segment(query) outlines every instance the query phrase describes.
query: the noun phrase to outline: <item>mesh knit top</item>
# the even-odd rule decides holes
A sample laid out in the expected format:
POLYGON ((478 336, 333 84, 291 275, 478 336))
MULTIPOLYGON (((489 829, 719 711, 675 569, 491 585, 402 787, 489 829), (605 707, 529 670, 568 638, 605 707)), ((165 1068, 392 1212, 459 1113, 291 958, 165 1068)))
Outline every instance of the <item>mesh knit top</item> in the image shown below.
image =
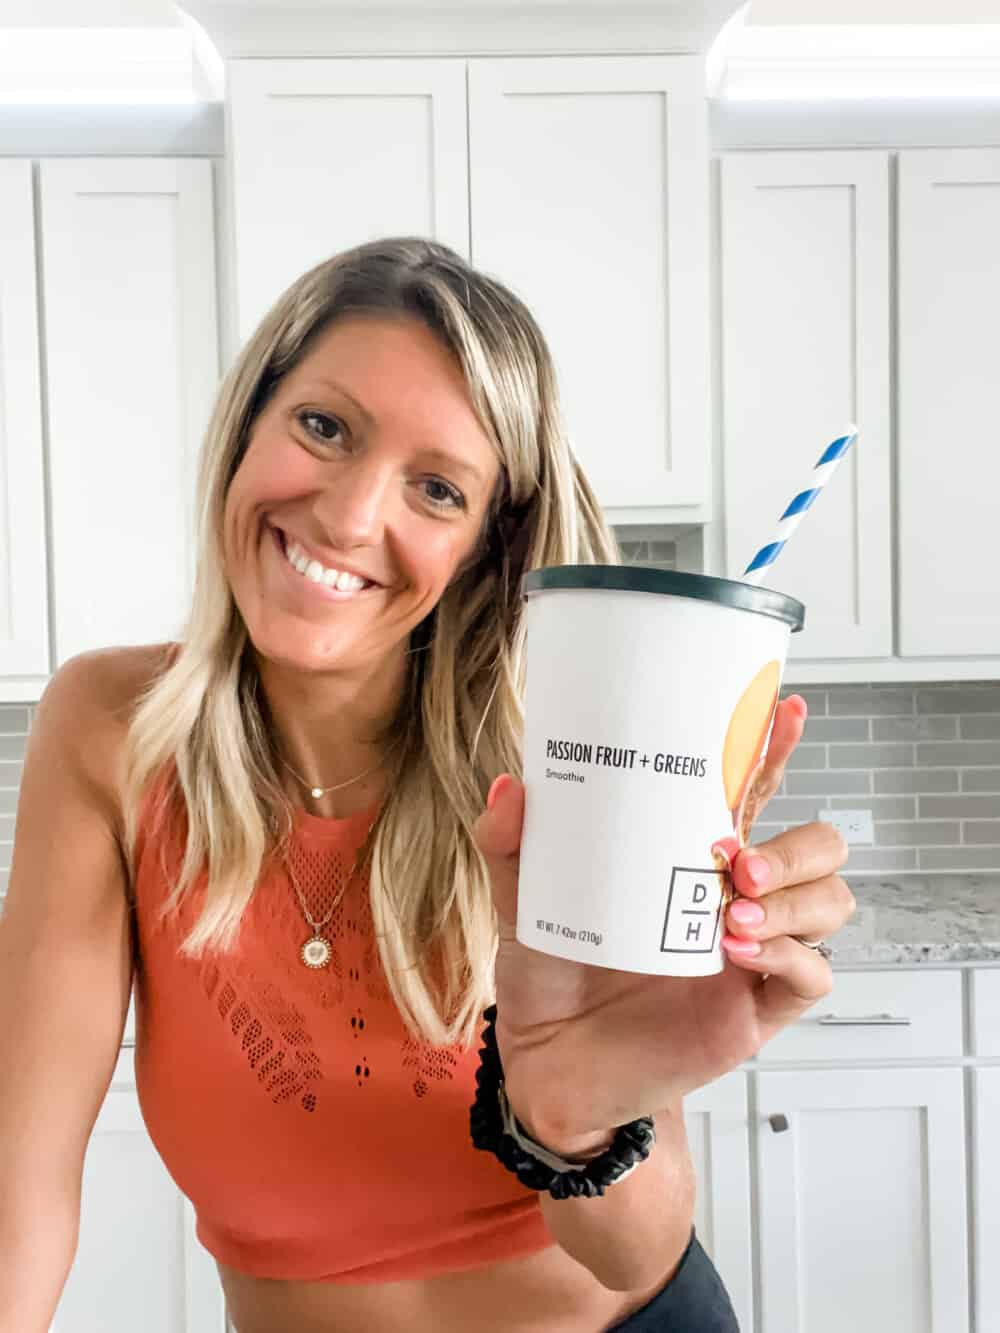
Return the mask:
MULTIPOLYGON (((170 882, 162 864, 180 866, 178 836, 148 837, 151 792, 140 815, 136 883, 136 1083, 145 1125, 170 1175, 195 1208, 199 1241, 221 1263, 259 1277, 356 1283, 420 1278, 531 1254, 553 1243, 537 1199, 491 1156, 472 1147, 468 1124, 478 1049, 436 1048, 411 1038, 391 997, 378 956, 365 880, 356 875, 322 933, 334 947, 329 964, 313 970, 300 959, 302 945, 312 934, 284 869, 262 877, 244 914, 234 951, 183 959, 176 949, 198 916, 206 885, 203 874, 167 923, 156 918, 170 882)), ((297 811, 290 855, 292 870, 314 920, 322 920, 339 892, 376 813, 372 810, 339 820, 297 811)))

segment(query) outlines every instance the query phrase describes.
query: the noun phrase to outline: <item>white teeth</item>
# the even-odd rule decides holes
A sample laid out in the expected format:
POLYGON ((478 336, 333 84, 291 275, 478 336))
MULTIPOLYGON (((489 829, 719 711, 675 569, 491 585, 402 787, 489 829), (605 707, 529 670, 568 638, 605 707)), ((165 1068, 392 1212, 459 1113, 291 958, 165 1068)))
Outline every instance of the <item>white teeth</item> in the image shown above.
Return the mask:
POLYGON ((286 557, 296 570, 312 581, 340 591, 358 591, 366 587, 366 581, 348 572, 325 568, 317 560, 310 558, 295 542, 287 542, 286 547, 286 557))

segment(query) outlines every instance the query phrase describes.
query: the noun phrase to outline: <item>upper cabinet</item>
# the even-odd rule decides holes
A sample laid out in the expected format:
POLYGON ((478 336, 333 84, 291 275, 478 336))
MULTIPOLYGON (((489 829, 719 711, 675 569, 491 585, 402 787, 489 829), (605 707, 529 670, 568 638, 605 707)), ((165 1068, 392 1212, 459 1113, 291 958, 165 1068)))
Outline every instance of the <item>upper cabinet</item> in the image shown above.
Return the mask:
POLYGON ((59 159, 41 163, 41 231, 44 268, 47 427, 51 494, 50 528, 55 654, 54 668, 79 651, 109 645, 144 643, 178 636, 193 589, 195 464, 217 383, 218 363, 211 169, 206 161, 166 159, 59 159))
POLYGON ((707 158, 702 60, 695 57, 481 59, 469 62, 470 177, 473 261, 518 291, 539 319, 555 358, 570 441, 603 506, 627 522, 629 509, 696 505, 707 500, 710 435, 707 158))
POLYGON ((998 538, 1000 523, 1000 374, 998 370, 997 312, 1000 308, 1000 149, 909 150, 900 154, 899 167, 899 651, 905 657, 1000 653, 1000 608, 998 538))
POLYGON ((738 579, 756 551, 770 539, 780 514, 796 494, 809 486, 809 473, 825 446, 855 420, 861 435, 775 565, 767 584, 804 602, 807 626, 791 640, 790 658, 873 658, 892 654, 892 535, 890 497, 890 333, 889 160, 886 152, 749 152, 730 155, 722 161, 722 339, 725 538, 728 576, 738 579))
POLYGON ((0 576, 0 678, 17 678, 34 698, 44 686, 50 670, 44 480, 36 286, 35 224, 31 163, 22 161, 0 161, 0 576))
POLYGON ((1000 298, 1000 149, 740 152, 721 161, 721 314, 725 534, 729 576, 738 577, 793 495, 809 486, 809 471, 824 444, 853 419, 860 438, 774 567, 769 583, 806 603, 806 630, 792 638, 788 678, 798 684, 824 680, 992 678, 1000 671, 1000 612, 994 551, 1000 474, 994 424, 1000 406, 993 325, 1000 298))
POLYGON ((236 60, 229 65, 229 173, 234 207, 237 320, 240 342, 245 341, 277 298, 302 273, 340 251, 375 237, 391 235, 431 236, 468 258, 469 232, 465 63, 457 60, 306 60, 236 60))
POLYGON ((706 115, 700 58, 673 56, 418 60, 237 60, 230 63, 231 177, 240 337, 245 338, 287 285, 310 266, 352 245, 385 235, 424 235, 448 245, 515 290, 537 316, 556 361, 569 437, 612 521, 653 521, 685 506, 691 522, 709 516, 708 238, 706 115))

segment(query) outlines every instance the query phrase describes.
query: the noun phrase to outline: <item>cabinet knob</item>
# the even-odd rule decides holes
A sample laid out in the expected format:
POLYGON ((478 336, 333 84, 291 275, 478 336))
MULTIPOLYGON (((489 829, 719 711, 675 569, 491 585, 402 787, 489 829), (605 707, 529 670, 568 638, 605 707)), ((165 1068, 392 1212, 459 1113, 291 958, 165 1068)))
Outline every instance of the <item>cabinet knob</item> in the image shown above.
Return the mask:
POLYGON ((783 1132, 789 1130, 789 1122, 787 1118, 784 1114, 774 1114, 768 1117, 768 1121, 774 1133, 783 1132))

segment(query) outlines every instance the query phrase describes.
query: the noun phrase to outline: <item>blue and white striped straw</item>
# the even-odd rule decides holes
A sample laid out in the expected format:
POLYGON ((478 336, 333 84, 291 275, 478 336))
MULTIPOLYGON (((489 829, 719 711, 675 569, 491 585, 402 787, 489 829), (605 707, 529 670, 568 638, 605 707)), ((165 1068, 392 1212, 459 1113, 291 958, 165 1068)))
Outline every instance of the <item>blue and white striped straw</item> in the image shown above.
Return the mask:
POLYGON ((775 561, 788 539, 826 484, 839 462, 857 437, 857 427, 852 423, 844 435, 834 440, 825 450, 816 464, 810 479, 810 486, 797 494, 781 516, 773 539, 759 550, 744 572, 742 578, 745 582, 758 585, 762 582, 765 570, 775 561))

